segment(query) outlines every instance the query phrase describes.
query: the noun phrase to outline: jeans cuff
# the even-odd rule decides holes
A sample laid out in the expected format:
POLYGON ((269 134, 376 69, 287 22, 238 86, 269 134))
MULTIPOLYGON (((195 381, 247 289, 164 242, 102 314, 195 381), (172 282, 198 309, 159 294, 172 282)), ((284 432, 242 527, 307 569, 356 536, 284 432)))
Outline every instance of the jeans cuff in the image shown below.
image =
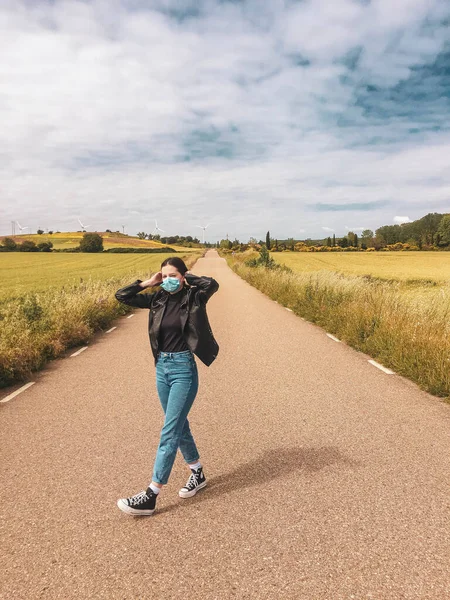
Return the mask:
POLYGON ((191 459, 185 459, 186 464, 199 462, 200 458, 198 455, 197 458, 191 459))

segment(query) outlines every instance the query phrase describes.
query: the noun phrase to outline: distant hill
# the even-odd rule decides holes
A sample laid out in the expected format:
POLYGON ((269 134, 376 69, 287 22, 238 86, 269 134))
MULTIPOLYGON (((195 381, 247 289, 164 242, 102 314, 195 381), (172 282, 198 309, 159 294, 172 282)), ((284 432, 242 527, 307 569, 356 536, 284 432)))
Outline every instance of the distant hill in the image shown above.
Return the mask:
MULTIPOLYGON (((13 239, 17 244, 27 240, 37 243, 50 241, 55 249, 74 248, 78 246, 82 237, 84 232, 65 232, 37 234, 25 234, 0 236, 0 245, 5 237, 13 239)), ((117 232, 95 232, 102 236, 104 249, 121 247, 150 248, 159 248, 167 245, 157 241, 144 239, 117 232)), ((178 247, 186 252, 192 248, 178 247)), ((177 249, 176 245, 171 244, 172 248, 177 249)))

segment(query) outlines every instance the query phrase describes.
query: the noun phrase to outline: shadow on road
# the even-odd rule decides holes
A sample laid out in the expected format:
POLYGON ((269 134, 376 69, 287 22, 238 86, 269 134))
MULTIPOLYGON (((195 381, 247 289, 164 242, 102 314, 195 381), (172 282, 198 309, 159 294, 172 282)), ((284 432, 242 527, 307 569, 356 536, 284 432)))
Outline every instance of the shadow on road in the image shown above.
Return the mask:
MULTIPOLYGON (((240 465, 235 469, 227 473, 209 478, 207 488, 189 501, 190 506, 218 495, 222 496, 231 492, 254 486, 258 486, 294 473, 304 471, 311 473, 320 471, 326 467, 339 463, 357 467, 359 463, 346 457, 335 447, 309 448, 300 447, 298 448, 279 448, 265 452, 253 460, 240 465)), ((187 502, 185 500, 162 508, 157 513, 171 512, 187 502)))

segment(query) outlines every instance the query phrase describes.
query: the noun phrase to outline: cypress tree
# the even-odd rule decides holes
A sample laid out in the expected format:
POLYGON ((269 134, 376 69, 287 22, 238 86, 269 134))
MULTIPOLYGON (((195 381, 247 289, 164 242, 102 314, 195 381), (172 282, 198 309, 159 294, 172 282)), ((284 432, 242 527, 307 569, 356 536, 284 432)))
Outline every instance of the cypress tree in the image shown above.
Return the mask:
POLYGON ((269 251, 271 249, 270 236, 270 232, 268 231, 266 235, 266 246, 269 251))

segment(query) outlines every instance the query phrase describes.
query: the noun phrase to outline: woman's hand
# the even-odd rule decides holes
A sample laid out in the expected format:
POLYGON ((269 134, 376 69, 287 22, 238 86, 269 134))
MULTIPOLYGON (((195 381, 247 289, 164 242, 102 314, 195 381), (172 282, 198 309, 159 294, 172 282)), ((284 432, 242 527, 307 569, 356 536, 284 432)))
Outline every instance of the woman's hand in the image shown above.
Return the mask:
POLYGON ((143 289, 149 287, 153 287, 161 284, 163 280, 162 276, 162 272, 156 272, 151 278, 147 280, 142 282, 139 284, 143 289))

